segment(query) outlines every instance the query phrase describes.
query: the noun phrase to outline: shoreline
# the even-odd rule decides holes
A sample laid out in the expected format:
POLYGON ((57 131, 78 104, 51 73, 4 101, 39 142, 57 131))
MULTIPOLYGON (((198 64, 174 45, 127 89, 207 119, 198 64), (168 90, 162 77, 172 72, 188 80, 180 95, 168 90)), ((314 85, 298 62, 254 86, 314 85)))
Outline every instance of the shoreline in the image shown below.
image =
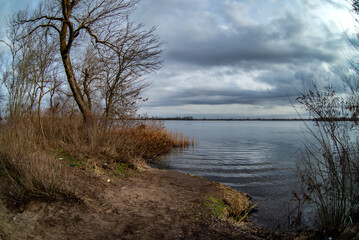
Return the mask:
MULTIPOLYGON (((140 171, 132 171, 126 176, 118 178, 111 178, 105 175, 90 173, 84 170, 73 170, 73 178, 76 183, 76 201, 63 200, 51 202, 32 201, 18 212, 11 212, 3 207, 0 213, 0 239, 69 239, 199 239, 260 239, 271 235, 277 239, 295 239, 287 234, 282 235, 268 230, 256 228, 249 223, 243 223, 236 224, 230 220, 231 213, 244 211, 250 207, 249 202, 245 194, 218 183, 203 178, 174 171, 156 169, 146 166, 140 171), (225 203, 225 216, 218 216, 216 200, 225 203)), ((4 191, 4 186, 0 189, 4 191)))

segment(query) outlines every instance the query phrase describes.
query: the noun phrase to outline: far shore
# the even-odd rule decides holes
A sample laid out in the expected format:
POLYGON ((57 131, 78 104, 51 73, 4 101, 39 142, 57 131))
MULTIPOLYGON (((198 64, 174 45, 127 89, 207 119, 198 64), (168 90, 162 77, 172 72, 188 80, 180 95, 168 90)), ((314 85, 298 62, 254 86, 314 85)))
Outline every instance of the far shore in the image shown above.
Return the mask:
POLYGON ((140 118, 132 119, 133 120, 143 120, 174 121, 299 121, 303 122, 311 121, 315 122, 322 121, 349 121, 358 122, 359 118, 329 118, 322 119, 306 118, 204 118, 182 117, 149 117, 151 118, 144 117, 140 118))

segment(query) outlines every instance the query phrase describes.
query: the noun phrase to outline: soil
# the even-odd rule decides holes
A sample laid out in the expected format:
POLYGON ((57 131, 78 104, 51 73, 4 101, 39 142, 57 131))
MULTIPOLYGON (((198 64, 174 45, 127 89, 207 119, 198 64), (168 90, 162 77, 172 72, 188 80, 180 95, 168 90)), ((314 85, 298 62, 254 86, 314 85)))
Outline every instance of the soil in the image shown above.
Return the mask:
MULTIPOLYGON (((148 167, 143 172, 135 171, 122 178, 110 177, 100 174, 94 174, 84 170, 74 170, 76 200, 61 199, 53 202, 47 202, 36 200, 31 201, 19 211, 10 210, 4 206, 0 206, 0 240, 11 239, 151 239, 294 239, 292 235, 281 235, 253 227, 248 223, 236 224, 232 221, 216 216, 208 206, 208 202, 211 197, 222 199, 232 211, 241 211, 249 208, 249 203, 245 194, 237 192, 220 184, 198 177, 172 171, 153 169, 148 167)), ((6 184, 0 184, 0 190, 6 191, 6 184)))

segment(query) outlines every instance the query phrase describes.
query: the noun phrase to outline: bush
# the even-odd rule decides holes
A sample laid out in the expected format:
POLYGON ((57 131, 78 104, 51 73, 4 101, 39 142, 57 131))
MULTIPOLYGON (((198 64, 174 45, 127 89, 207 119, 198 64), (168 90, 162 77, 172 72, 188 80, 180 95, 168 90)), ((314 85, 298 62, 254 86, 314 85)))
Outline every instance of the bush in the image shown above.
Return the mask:
POLYGON ((315 142, 307 145, 300 168, 300 174, 302 182, 306 190, 304 197, 308 200, 315 206, 315 211, 319 220, 319 225, 321 232, 328 234, 334 234, 342 232, 352 221, 353 216, 359 211, 359 164, 358 160, 359 140, 359 125, 356 117, 358 108, 352 107, 357 105, 358 99, 354 93, 358 91, 352 91, 353 94, 344 95, 340 95, 334 91, 331 87, 328 87, 321 92, 315 85, 313 89, 302 95, 298 98, 299 103, 315 118, 315 124, 314 128, 308 128, 313 137, 315 142))

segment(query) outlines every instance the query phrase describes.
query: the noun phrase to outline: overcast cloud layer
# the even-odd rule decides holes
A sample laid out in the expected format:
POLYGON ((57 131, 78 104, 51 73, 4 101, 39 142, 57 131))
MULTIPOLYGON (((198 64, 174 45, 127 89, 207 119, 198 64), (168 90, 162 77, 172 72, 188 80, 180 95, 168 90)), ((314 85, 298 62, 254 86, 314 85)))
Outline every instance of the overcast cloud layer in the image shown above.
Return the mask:
POLYGON ((351 14, 345 1, 263 0, 252 1, 232 0, 219 1, 215 0, 148 0, 142 2, 136 13, 136 19, 150 26, 154 25, 158 26, 158 34, 165 43, 166 52, 164 56, 165 61, 163 69, 151 78, 153 84, 145 93, 150 99, 143 107, 141 112, 159 116, 186 115, 240 117, 281 117, 296 116, 289 99, 296 99, 304 81, 311 79, 328 80, 338 82, 346 67, 351 53, 348 42, 348 36, 352 36, 354 26, 351 14))
MULTIPOLYGON (((202 117, 297 117, 289 99, 295 99, 304 81, 315 79, 322 81, 330 79, 339 85, 341 75, 347 70, 347 59, 351 57, 352 52, 348 43, 348 37, 352 36, 355 29, 352 17, 345 0, 223 0, 143 0, 132 17, 136 21, 144 23, 148 27, 157 26, 157 35, 165 43, 164 64, 162 69, 148 78, 153 83, 143 94, 150 99, 140 108, 140 113, 146 113, 150 116, 175 116, 190 115, 202 117)), ((13 10, 34 2, 23 0, 0 0, 1 7, 0 11, 1 17, 13 10)))

